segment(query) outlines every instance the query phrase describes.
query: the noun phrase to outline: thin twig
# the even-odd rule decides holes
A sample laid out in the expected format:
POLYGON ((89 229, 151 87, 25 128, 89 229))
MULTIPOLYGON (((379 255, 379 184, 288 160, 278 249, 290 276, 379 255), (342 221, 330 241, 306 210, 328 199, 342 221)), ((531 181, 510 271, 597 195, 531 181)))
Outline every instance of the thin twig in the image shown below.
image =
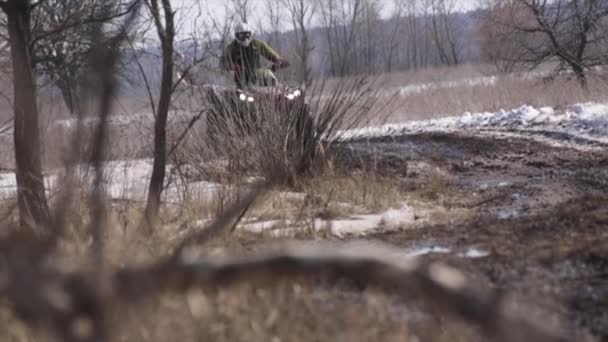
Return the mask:
POLYGON ((238 197, 237 201, 230 207, 226 210, 213 222, 202 231, 192 234, 183 240, 175 250, 173 254, 174 258, 179 258, 184 250, 191 245, 200 245, 231 231, 231 227, 237 224, 254 201, 261 196, 266 193, 271 189, 272 185, 271 181, 261 181, 252 185, 250 191, 242 197, 238 197))

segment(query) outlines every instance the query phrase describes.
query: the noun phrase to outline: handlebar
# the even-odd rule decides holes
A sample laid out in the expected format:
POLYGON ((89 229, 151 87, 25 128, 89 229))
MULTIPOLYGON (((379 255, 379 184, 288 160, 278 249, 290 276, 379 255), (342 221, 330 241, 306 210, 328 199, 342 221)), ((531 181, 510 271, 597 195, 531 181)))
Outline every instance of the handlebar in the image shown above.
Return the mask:
MULTIPOLYGON (((278 70, 288 68, 290 65, 290 63, 284 60, 280 60, 280 61, 273 63, 270 67, 270 69, 274 72, 278 70)), ((241 72, 242 68, 240 65, 236 64, 232 64, 229 68, 225 69, 228 71, 235 72, 241 72)))
POLYGON ((290 66, 290 63, 284 60, 280 60, 272 65, 271 68, 271 69, 273 72, 277 70, 286 68, 290 66))

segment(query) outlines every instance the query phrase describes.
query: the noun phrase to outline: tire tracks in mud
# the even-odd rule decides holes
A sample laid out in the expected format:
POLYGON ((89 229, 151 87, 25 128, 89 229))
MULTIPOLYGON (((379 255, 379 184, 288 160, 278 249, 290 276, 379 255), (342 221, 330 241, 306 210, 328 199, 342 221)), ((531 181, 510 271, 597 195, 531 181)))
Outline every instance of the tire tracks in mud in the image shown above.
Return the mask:
POLYGON ((577 149, 584 151, 599 150, 608 148, 608 140, 604 140, 587 136, 579 135, 563 131, 544 129, 526 129, 506 128, 502 129, 498 128, 482 128, 477 131, 483 135, 491 137, 508 137, 529 139, 557 147, 566 147, 577 149))
POLYGON ((446 247, 456 251, 476 246, 490 252, 488 256, 474 259, 457 257, 454 253, 433 254, 427 257, 453 264, 466 270, 472 278, 515 295, 522 301, 537 304, 551 315, 559 316, 569 328, 608 342, 608 251, 608 143, 552 131, 485 130, 450 132, 423 132, 363 140, 351 141, 340 147, 344 166, 377 172, 408 182, 426 183, 433 180, 424 172, 442 172, 451 180, 442 185, 452 207, 477 211, 465 221, 430 223, 421 228, 374 233, 372 237, 401 246, 427 244, 446 247))

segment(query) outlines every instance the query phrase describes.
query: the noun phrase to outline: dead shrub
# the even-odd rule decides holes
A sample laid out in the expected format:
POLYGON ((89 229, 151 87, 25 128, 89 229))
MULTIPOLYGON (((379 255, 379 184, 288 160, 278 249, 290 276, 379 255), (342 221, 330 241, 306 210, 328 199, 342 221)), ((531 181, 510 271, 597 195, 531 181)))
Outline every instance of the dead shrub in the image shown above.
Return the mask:
POLYGON ((192 164, 199 168, 200 173, 208 177, 228 177, 236 175, 236 179, 246 176, 255 176, 271 179, 277 183, 295 187, 300 176, 313 174, 318 166, 323 164, 324 156, 345 130, 362 125, 378 115, 383 104, 375 93, 377 88, 372 79, 361 78, 327 88, 325 83, 319 83, 294 98, 293 90, 286 94, 283 88, 270 89, 263 91, 258 89, 252 94, 246 93, 242 94, 226 89, 208 88, 201 91, 201 95, 207 97, 208 110, 206 123, 191 131, 192 152, 192 164))

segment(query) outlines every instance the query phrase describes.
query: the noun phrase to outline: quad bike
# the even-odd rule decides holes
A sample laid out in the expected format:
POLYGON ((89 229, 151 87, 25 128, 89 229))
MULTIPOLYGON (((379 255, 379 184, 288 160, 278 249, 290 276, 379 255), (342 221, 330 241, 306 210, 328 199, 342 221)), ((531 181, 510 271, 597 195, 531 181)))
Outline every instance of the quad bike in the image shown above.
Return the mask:
MULTIPOLYGON (((257 134, 280 134, 284 142, 282 149, 285 154, 300 154, 310 159, 314 148, 314 124, 304 92, 301 88, 278 84, 273 86, 254 86, 243 89, 211 87, 206 90, 206 99, 209 106, 207 117, 207 128, 208 136, 220 146, 226 138, 246 141, 247 137, 257 134), (268 129, 274 131, 268 133, 268 129)), ((303 165, 297 168, 306 167, 303 165)))

